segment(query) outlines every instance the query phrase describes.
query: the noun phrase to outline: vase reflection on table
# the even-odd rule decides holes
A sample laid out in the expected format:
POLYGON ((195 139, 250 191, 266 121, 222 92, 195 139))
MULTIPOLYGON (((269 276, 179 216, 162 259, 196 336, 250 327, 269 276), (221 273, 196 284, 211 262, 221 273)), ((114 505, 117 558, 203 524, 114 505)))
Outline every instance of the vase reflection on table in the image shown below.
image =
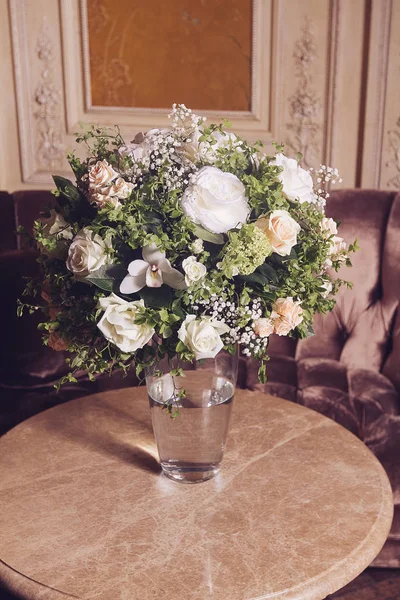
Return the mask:
POLYGON ((183 376, 171 375, 171 370, 177 367, 175 362, 165 359, 146 370, 146 382, 152 418, 153 428, 163 472, 170 479, 186 483, 196 483, 208 480, 219 472, 225 448, 229 427, 236 384, 238 364, 238 353, 232 354, 223 351, 217 354, 215 358, 183 364, 183 376))

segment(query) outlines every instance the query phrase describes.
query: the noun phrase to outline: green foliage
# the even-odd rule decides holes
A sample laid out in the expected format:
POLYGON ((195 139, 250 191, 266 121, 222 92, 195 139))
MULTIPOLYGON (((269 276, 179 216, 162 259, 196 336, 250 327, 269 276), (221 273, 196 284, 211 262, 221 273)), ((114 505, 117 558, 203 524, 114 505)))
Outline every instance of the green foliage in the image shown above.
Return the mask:
MULTIPOLYGON (((88 228, 107 243, 104 251, 109 263, 81 278, 69 270, 65 262, 71 240, 49 233, 49 227, 39 219, 34 226, 34 242, 41 252, 39 259, 41 277, 27 282, 23 300, 18 301, 17 314, 41 312, 44 316, 40 326, 44 343, 52 345, 55 336, 64 342, 70 357, 68 363, 71 371, 58 384, 75 381, 75 373, 84 369, 92 379, 98 373, 111 373, 117 368, 126 373, 134 361, 137 375, 142 377, 144 369, 163 357, 178 356, 181 361, 193 361, 194 353, 178 337, 178 331, 188 314, 213 314, 207 303, 215 296, 225 302, 234 302, 237 311, 235 325, 239 331, 253 327, 249 306, 256 300, 264 317, 270 317, 276 299, 291 297, 302 304, 303 320, 290 334, 296 337, 312 336, 312 323, 315 312, 325 313, 335 306, 332 297, 345 282, 341 279, 332 280, 325 269, 330 260, 333 271, 351 263, 348 253, 358 250, 357 240, 341 255, 331 256, 331 242, 322 235, 320 226, 323 213, 315 205, 287 200, 279 178, 282 168, 275 164, 273 157, 262 154, 262 142, 249 143, 224 131, 230 123, 210 125, 199 130, 199 144, 206 149, 195 164, 176 154, 187 140, 183 138, 168 151, 137 162, 129 155, 122 156, 118 149, 126 145, 119 130, 90 126, 77 135, 77 142, 86 146, 88 158, 82 161, 73 151, 66 156, 76 179, 75 183, 63 177, 54 176, 57 209, 74 236, 83 228, 88 228), (248 224, 224 234, 216 234, 193 222, 182 210, 181 198, 190 181, 190 174, 209 164, 239 177, 244 186, 250 209, 248 224), (164 253, 173 267, 183 273, 183 261, 190 256, 193 242, 199 238, 204 241, 204 249, 195 257, 207 268, 205 277, 185 290, 176 290, 164 284, 157 288, 144 287, 136 293, 125 296, 120 291, 120 285, 132 260, 141 260, 143 247, 154 243, 164 253), (135 326, 147 326, 155 331, 152 343, 128 354, 104 337, 97 326, 103 314, 98 301, 112 293, 127 302, 142 300, 145 305, 135 312, 135 326), (297 244, 288 257, 275 254, 265 233, 254 224, 259 217, 267 217, 274 210, 288 211, 301 227, 297 244), (88 172, 98 161, 106 161, 125 182, 134 182, 134 188, 118 202, 105 202, 99 207, 92 203, 88 172), (171 172, 181 174, 171 186, 171 172), (326 297, 326 286, 332 283, 331 297, 326 297)), ((267 343, 251 354, 261 361, 259 381, 266 382, 267 343)), ((225 348, 234 353, 236 344, 228 337, 224 337, 225 348)), ((172 402, 165 407, 172 416, 176 415, 178 403, 172 402)), ((170 372, 179 377, 183 374, 179 367, 170 372)), ((115 181, 114 177, 105 187, 106 192, 115 181)), ((177 399, 184 394, 184 388, 176 392, 177 399)), ((275 152, 282 152, 283 146, 275 145, 275 152)))
POLYGON ((267 237, 259 228, 252 224, 243 225, 239 231, 232 231, 228 233, 229 241, 224 247, 221 253, 221 269, 223 273, 228 279, 236 275, 249 275, 255 271, 257 267, 263 265, 267 257, 272 254, 272 247, 267 237))

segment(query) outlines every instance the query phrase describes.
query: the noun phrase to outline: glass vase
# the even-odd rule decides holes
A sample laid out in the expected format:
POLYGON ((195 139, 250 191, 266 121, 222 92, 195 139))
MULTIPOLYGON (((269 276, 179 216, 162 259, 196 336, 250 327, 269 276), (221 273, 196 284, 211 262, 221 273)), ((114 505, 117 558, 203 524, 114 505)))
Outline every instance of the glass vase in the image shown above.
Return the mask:
POLYGON ((195 483, 205 481, 215 476, 219 471, 225 448, 229 427, 238 369, 238 353, 232 354, 222 351, 213 358, 178 365, 176 359, 170 360, 164 359, 146 370, 146 382, 154 432, 162 469, 165 475, 176 482, 195 483), (178 376, 170 373, 179 366, 183 369, 183 374, 178 376))

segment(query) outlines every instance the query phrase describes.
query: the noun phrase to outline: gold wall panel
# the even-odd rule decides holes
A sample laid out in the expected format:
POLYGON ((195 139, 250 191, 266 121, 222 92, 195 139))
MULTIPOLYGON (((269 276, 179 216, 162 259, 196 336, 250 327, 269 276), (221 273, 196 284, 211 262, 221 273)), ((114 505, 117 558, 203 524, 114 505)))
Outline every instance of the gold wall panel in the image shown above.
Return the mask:
POLYGON ((170 0, 163 2, 159 0, 87 0, 91 93, 93 106, 165 108, 177 101, 195 109, 235 111, 249 111, 251 106, 252 22, 252 0, 170 0))

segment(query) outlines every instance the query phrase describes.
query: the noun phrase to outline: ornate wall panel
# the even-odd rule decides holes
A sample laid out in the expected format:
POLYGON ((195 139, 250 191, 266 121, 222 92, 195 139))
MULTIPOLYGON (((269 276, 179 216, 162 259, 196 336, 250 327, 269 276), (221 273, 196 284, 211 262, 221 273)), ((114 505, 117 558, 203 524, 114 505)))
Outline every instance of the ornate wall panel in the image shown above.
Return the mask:
POLYGON ((38 11, 38 3, 33 0, 10 0, 11 31, 13 48, 14 73, 19 133, 22 182, 49 184, 49 172, 65 168, 65 126, 63 98, 63 80, 58 5, 50 0, 41 2, 38 11))
POLYGON ((146 0, 0 0, 0 30, 6 37, 0 41, 5 55, 1 63, 9 92, 2 103, 5 108, 0 116, 0 131, 11 137, 4 152, 4 135, 0 163, 1 188, 12 189, 23 187, 51 187, 51 172, 67 172, 64 150, 73 146, 74 134, 82 121, 107 125, 118 124, 126 137, 131 138, 136 131, 169 124, 166 114, 172 101, 182 101, 211 118, 228 117, 237 132, 250 139, 262 139, 270 149, 272 141, 284 142, 290 151, 301 150, 306 165, 332 164, 341 170, 344 186, 400 187, 400 108, 399 104, 400 52, 400 0, 211 0, 146 0))
POLYGON ((91 103, 96 106, 163 108, 179 101, 196 109, 238 111, 250 112, 251 107, 252 0, 231 0, 227 11, 227 3, 223 0, 211 2, 192 2, 184 0, 162 3, 157 0, 118 0, 86 0, 87 30, 89 54, 91 103))
POLYGON ((383 188, 396 189, 400 189, 400 1, 393 2, 390 26, 390 38, 388 51, 387 82, 385 100, 385 112, 383 124, 382 155, 380 179, 379 186, 383 188))
MULTIPOLYGON (((391 43, 395 34, 392 25, 393 18, 400 8, 400 0, 381 0, 377 2, 372 2, 368 35, 368 46, 366 50, 367 66, 365 74, 366 83, 365 90, 365 114, 363 120, 363 126, 360 143, 360 153, 362 157, 362 165, 358 183, 363 187, 387 189, 381 177, 382 164, 385 160, 383 156, 384 146, 385 115, 388 103, 397 105, 399 94, 399 79, 397 73, 397 92, 395 98, 387 98, 389 54, 391 43)), ((392 61, 396 61, 396 56, 392 56, 392 61)))

